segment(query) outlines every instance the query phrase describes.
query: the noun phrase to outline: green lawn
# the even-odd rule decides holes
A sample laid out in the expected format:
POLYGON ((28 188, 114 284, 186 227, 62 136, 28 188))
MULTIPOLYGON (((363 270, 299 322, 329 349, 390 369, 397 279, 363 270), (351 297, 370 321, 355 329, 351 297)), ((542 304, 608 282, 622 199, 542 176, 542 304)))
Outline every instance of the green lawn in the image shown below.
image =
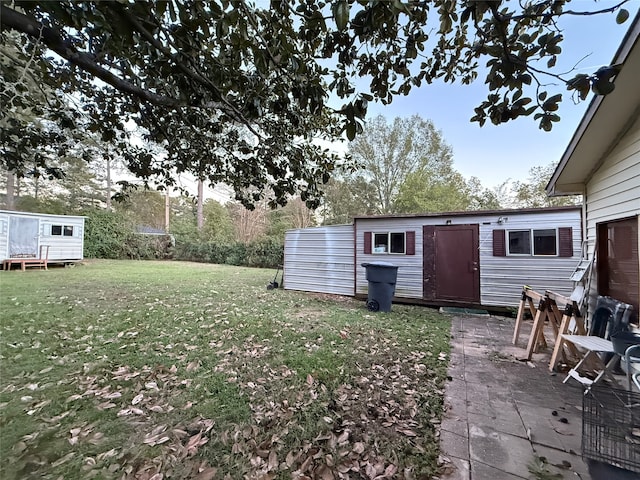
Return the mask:
POLYGON ((275 273, 270 270, 176 262, 91 261, 73 268, 0 272, 0 309, 1 315, 0 442, 2 478, 100 479, 235 478, 371 478, 385 474, 390 478, 428 478, 437 472, 438 441, 436 434, 442 407, 442 392, 448 357, 450 320, 428 308, 394 305, 392 314, 369 313, 361 300, 265 288, 275 273))

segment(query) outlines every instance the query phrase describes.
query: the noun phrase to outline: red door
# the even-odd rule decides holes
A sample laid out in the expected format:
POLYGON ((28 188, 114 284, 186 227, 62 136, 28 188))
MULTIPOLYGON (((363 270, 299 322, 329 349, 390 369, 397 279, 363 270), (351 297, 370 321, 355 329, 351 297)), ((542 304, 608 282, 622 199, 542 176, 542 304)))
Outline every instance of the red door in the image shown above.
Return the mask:
POLYGON ((453 225, 451 226, 424 226, 424 250, 425 254, 424 265, 424 295, 426 299, 478 304, 480 303, 479 240, 479 225, 453 225))

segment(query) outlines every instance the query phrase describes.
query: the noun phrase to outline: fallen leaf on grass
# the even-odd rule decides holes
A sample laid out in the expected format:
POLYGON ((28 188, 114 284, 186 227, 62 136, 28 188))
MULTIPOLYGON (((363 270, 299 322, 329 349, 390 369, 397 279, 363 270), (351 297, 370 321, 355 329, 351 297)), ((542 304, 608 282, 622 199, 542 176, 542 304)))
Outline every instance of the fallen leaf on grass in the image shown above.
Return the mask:
POLYGON ((194 477, 194 480, 211 480, 215 477, 217 472, 217 468, 212 467, 208 467, 203 470, 194 477))
POLYGON ((201 363, 200 362, 199 360, 196 360, 189 363, 186 368, 187 372, 190 372, 194 371, 199 368, 201 363))
POLYGON ((65 463, 75 456, 75 452, 71 452, 52 463, 51 466, 55 468, 65 463))
POLYGON ((132 405, 136 405, 142 401, 144 397, 144 395, 142 394, 137 394, 133 399, 131 403, 132 405))

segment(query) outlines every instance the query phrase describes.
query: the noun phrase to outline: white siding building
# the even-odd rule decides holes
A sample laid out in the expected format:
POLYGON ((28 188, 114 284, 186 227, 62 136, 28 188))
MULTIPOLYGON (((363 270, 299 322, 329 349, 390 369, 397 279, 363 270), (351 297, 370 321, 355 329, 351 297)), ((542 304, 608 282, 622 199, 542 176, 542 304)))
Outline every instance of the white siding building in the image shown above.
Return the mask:
POLYGON ((584 198, 583 223, 589 258, 594 263, 588 280, 590 313, 594 310, 597 295, 607 295, 633 305, 636 323, 640 296, 639 268, 640 168, 640 51, 639 39, 640 19, 637 15, 611 64, 621 65, 621 69, 615 80, 615 89, 610 95, 594 97, 547 187, 549 195, 583 194, 584 198))
POLYGON ((0 210, 0 261, 7 259, 21 257, 40 257, 41 247, 48 247, 48 262, 53 263, 62 263, 83 260, 84 224, 85 218, 81 216, 55 215, 35 213, 0 210))
POLYGON ((539 291, 550 290, 566 295, 572 293, 573 285, 570 277, 580 260, 581 248, 580 207, 445 213, 441 214, 356 217, 353 224, 287 231, 285 243, 284 288, 289 289, 357 296, 366 296, 369 288, 363 263, 382 261, 399 266, 395 294, 397 300, 435 305, 463 305, 503 307, 517 306, 525 284, 539 291))

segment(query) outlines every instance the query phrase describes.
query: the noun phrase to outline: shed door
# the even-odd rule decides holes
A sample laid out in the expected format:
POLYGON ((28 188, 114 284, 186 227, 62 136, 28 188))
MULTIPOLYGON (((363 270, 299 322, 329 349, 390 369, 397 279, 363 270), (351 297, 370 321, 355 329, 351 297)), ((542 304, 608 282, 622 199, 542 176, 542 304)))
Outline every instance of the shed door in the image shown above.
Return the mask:
POLYGON ((640 276, 638 242, 638 231, 639 217, 631 217, 626 219, 597 224, 597 278, 598 294, 610 296, 616 299, 633 305, 634 309, 632 317, 637 318, 640 305, 640 276))
POLYGON ((30 257, 28 256, 38 257, 39 220, 35 218, 11 216, 9 226, 9 257, 30 257))
POLYGON ((427 299, 479 304, 480 300, 479 243, 479 225, 455 225, 453 226, 433 226, 425 227, 425 263, 424 267, 425 287, 424 292, 427 299))

